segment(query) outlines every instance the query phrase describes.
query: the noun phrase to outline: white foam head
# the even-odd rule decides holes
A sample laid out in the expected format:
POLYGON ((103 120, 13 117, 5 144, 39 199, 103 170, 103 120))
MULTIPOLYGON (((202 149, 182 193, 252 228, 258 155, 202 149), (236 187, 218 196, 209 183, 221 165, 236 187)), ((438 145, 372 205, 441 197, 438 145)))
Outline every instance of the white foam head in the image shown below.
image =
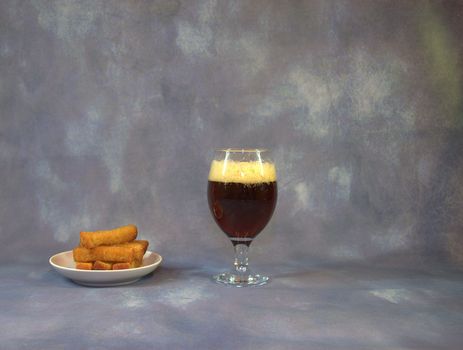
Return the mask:
POLYGON ((209 181, 222 182, 228 183, 229 182, 235 183, 252 184, 273 182, 276 181, 276 170, 274 164, 268 162, 248 161, 212 160, 209 176, 209 181))

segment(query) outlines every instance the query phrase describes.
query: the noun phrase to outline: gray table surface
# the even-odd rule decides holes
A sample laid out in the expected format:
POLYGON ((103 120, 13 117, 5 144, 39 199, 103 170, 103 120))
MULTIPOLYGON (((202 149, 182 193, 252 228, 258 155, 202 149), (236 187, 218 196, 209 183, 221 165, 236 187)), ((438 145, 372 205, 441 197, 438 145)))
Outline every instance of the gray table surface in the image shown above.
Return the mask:
POLYGON ((261 349, 460 349, 463 342, 463 282, 460 272, 445 268, 415 269, 384 267, 362 264, 310 264, 306 262, 289 262, 284 264, 261 266, 272 278, 271 283, 263 287, 241 288, 226 287, 212 282, 210 275, 218 271, 215 267, 209 268, 205 263, 181 264, 167 259, 156 271, 131 285, 107 288, 82 287, 61 276, 45 263, 39 264, 22 263, 3 266, 0 271, 0 336, 3 349, 60 349, 83 348, 93 349, 154 348, 261 349))

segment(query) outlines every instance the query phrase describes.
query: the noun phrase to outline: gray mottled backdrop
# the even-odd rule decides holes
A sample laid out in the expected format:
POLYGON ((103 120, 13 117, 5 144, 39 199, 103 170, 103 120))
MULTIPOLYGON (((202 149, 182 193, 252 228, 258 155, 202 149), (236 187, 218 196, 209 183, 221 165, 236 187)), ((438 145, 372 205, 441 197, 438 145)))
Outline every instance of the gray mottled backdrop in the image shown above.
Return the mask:
POLYGON ((70 249, 77 243, 79 231, 107 228, 130 223, 138 224, 141 238, 150 239, 151 247, 172 262, 225 265, 232 257, 231 245, 211 219, 206 198, 208 168, 213 149, 221 147, 266 147, 273 150, 279 173, 280 199, 272 222, 254 243, 252 259, 261 264, 270 261, 277 264, 294 258, 301 262, 358 260, 400 264, 440 262, 463 268, 463 134, 462 67, 463 4, 458 1, 113 1, 4 1, 0 5, 0 261, 43 261, 58 251, 70 249))

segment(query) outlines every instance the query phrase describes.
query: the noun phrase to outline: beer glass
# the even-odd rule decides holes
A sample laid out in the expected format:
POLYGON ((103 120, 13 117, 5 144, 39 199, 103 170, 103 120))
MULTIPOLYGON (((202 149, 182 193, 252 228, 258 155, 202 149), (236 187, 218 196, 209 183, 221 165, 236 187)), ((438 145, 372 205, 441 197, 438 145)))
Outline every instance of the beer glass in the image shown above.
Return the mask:
POLYGON ((208 199, 209 207, 215 221, 223 232, 228 236, 234 247, 235 252, 234 267, 232 271, 222 273, 213 277, 217 282, 235 286, 262 285, 268 283, 268 277, 251 272, 248 265, 248 250, 254 238, 262 231, 269 221, 275 209, 277 198, 277 187, 276 168, 270 157, 269 151, 261 149, 226 149, 216 151, 211 164, 208 182, 208 199))

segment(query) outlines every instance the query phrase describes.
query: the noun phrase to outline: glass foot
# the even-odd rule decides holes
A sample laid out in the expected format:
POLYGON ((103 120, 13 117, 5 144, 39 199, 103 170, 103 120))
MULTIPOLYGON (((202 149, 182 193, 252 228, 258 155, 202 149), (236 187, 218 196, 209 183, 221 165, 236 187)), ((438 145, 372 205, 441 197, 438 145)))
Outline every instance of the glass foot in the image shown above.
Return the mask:
POLYGON ((238 287, 252 286, 268 284, 269 278, 266 276, 262 276, 258 274, 237 274, 226 272, 227 273, 222 273, 213 277, 216 282, 223 284, 232 285, 238 287))

